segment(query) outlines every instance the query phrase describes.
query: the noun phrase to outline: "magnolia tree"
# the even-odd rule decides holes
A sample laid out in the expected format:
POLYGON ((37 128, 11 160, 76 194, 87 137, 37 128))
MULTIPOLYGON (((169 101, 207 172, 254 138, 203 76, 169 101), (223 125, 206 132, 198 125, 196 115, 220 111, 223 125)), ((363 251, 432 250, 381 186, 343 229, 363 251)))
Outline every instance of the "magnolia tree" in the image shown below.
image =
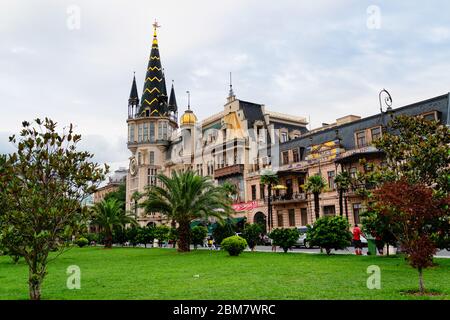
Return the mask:
POLYGON ((77 145, 82 136, 74 134, 72 124, 61 133, 57 133, 57 124, 49 119, 42 120, 36 119, 34 123, 22 122, 23 127, 19 135, 10 137, 10 141, 18 148, 16 152, 0 158, 0 202, 2 206, 0 213, 0 230, 2 245, 7 251, 25 259, 29 269, 28 285, 30 299, 39 300, 41 296, 41 285, 47 273, 47 265, 50 260, 55 258, 68 247, 68 241, 77 231, 85 217, 86 212, 80 205, 87 195, 95 191, 96 185, 103 180, 108 169, 106 165, 104 169, 92 161, 93 155, 88 152, 77 151, 77 145))

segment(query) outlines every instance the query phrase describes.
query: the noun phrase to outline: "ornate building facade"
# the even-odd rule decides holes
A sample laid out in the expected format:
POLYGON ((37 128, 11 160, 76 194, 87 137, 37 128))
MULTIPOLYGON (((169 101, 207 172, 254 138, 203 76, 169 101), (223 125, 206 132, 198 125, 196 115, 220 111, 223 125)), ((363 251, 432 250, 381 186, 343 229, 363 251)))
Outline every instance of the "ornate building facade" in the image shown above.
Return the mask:
POLYGON ((237 186, 234 208, 238 217, 246 217, 248 222, 268 223, 267 187, 260 183, 261 174, 268 169, 277 173, 283 190, 276 191, 272 199, 273 206, 272 215, 273 227, 300 227, 315 221, 313 198, 305 192, 303 186, 308 177, 319 173, 327 183, 327 187, 320 196, 320 216, 341 214, 347 216, 350 223, 358 223, 360 214, 366 205, 356 191, 360 186, 355 185, 345 193, 344 212, 340 212, 339 197, 334 179, 339 172, 347 170, 354 179, 358 171, 368 170, 371 164, 382 164, 384 154, 373 146, 373 141, 389 130, 389 117, 401 114, 420 115, 449 125, 450 100, 447 94, 423 101, 364 118, 353 115, 346 116, 315 130, 308 131, 306 118, 274 112, 267 109, 265 105, 237 99, 231 84, 226 102, 220 111, 201 121, 197 119, 189 103, 183 114, 178 121, 178 108, 173 84, 168 98, 164 71, 162 67, 155 24, 152 46, 141 99, 138 94, 136 81, 134 77, 128 104, 128 148, 130 152, 130 162, 126 182, 126 209, 135 212, 141 225, 164 224, 168 222, 158 214, 146 215, 138 205, 139 201, 135 194, 144 192, 147 186, 157 184, 157 175, 161 173, 169 175, 175 170, 194 170, 200 175, 212 177, 219 185, 227 181, 237 186))

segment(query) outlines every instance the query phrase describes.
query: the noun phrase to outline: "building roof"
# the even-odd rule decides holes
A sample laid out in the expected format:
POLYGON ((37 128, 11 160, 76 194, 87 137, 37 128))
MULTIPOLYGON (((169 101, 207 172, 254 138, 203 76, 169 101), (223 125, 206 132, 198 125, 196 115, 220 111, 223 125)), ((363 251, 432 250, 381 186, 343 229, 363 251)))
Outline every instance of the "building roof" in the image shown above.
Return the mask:
POLYGON ((150 115, 159 116, 165 115, 167 112, 166 108, 167 100, 167 93, 164 73, 162 67, 160 56, 156 30, 158 26, 155 21, 154 28, 154 32, 152 46, 144 84, 144 87, 141 102, 141 107, 139 111, 141 114, 147 110, 149 110, 150 115))
POLYGON ((129 101, 129 105, 138 105, 139 103, 139 98, 137 88, 135 74, 133 77, 132 87, 130 93, 129 101))

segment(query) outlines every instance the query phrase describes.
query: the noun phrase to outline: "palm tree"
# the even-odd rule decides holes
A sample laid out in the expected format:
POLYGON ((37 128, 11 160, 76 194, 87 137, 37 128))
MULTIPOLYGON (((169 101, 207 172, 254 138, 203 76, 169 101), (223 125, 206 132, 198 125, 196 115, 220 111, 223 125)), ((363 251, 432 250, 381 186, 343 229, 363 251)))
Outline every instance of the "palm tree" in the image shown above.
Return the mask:
MULTIPOLYGON (((342 171, 336 175, 335 180, 336 186, 339 193, 339 199, 340 215, 343 216, 343 203, 344 193, 346 193, 350 188, 352 184, 350 173, 346 171, 342 171)), ((347 198, 345 198, 345 212, 347 220, 348 220, 348 215, 347 198)))
POLYGON ((319 195, 320 195, 326 186, 326 183, 323 178, 320 174, 315 174, 317 175, 310 176, 307 181, 305 185, 305 190, 313 194, 314 198, 314 208, 316 220, 319 219, 320 215, 319 213, 320 211, 319 195))
POLYGON ((92 223, 98 225, 105 233, 105 248, 112 248, 112 236, 114 229, 119 228, 125 228, 125 226, 129 224, 133 225, 137 225, 135 218, 126 214, 122 207, 122 203, 115 198, 112 198, 96 203, 92 209, 93 218, 92 219, 92 223))
POLYGON ((273 227, 272 208, 272 187, 277 184, 278 184, 279 180, 277 174, 271 171, 266 171, 261 175, 260 179, 260 183, 268 186, 268 228, 270 232, 273 227))
POLYGON ((238 191, 237 187, 235 184, 228 182, 230 181, 225 181, 221 186, 222 188, 229 197, 234 201, 237 199, 238 191))
POLYGON ((164 215, 178 223, 178 251, 182 252, 186 252, 190 251, 190 224, 192 220, 199 219, 207 219, 210 217, 215 217, 221 220, 232 213, 231 200, 220 186, 215 186, 213 181, 208 177, 202 177, 190 170, 185 172, 173 172, 172 177, 168 177, 161 174, 157 176, 162 186, 151 186, 147 189, 146 196, 146 200, 140 205, 145 209, 147 213, 159 213, 164 215))

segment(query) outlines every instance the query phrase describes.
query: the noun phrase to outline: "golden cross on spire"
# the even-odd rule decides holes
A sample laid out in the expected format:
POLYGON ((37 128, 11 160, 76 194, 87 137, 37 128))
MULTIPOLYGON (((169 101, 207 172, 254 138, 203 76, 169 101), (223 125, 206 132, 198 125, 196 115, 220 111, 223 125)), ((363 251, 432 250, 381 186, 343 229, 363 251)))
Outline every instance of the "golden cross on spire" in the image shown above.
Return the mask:
POLYGON ((156 37, 157 39, 157 28, 160 28, 161 26, 161 24, 160 26, 155 18, 155 22, 153 23, 154 31, 154 35, 153 44, 157 44, 156 45, 158 44, 156 37))

